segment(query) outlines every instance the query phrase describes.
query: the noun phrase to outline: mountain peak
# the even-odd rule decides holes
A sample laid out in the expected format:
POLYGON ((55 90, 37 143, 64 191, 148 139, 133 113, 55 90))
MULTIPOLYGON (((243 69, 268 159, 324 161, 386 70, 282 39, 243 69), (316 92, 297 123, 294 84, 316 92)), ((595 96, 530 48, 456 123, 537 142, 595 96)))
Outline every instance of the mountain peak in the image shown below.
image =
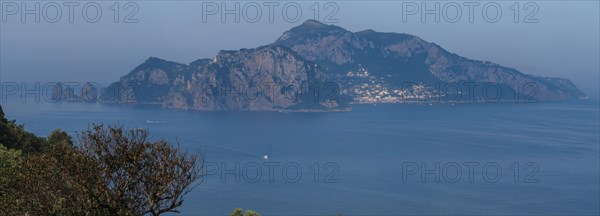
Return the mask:
POLYGON ((174 63, 174 62, 169 61, 161 58, 155 57, 148 57, 144 62, 142 65, 147 65, 151 66, 162 65, 174 63))
POLYGON ((151 62, 162 61, 166 61, 166 60, 156 57, 150 56, 152 57, 148 57, 146 60, 146 62, 151 62))
POLYGON ((181 65, 181 63, 179 63, 171 61, 156 57, 150 57, 145 60, 144 64, 154 65, 158 64, 163 65, 181 65))
POLYGON ((325 24, 313 19, 309 19, 300 25, 295 27, 285 32, 275 43, 276 44, 285 46, 291 43, 302 41, 312 38, 318 38, 330 35, 340 35, 350 32, 339 26, 325 24))
POLYGON ((301 23, 301 26, 312 27, 326 27, 327 25, 316 20, 312 19, 310 19, 306 20, 302 25, 301 23))
POLYGON ((308 19, 300 25, 295 27, 290 30, 295 31, 300 31, 304 32, 309 31, 347 31, 341 27, 334 25, 329 25, 318 21, 313 19, 308 19))
POLYGON ((129 75, 142 70, 159 68, 165 70, 175 70, 178 68, 182 68, 188 66, 183 64, 175 62, 170 61, 156 57, 149 57, 143 63, 139 65, 133 70, 127 75, 129 75))
POLYGON ((344 32, 347 30, 343 28, 335 25, 329 25, 318 21, 313 19, 310 19, 303 22, 303 23, 298 26, 294 27, 287 32, 291 32, 304 33, 313 32, 344 32))

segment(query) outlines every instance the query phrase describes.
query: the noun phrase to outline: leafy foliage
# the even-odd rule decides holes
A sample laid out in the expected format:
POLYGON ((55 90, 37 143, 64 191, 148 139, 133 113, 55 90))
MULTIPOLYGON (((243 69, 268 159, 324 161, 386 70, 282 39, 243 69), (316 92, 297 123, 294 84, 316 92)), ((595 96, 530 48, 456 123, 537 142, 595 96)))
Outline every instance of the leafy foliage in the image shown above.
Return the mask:
MULTIPOLYGON (((0 182, 2 186, 0 186, 0 214, 5 215, 15 215, 24 214, 43 215, 47 214, 62 215, 74 215, 97 214, 103 213, 98 200, 95 199, 98 193, 92 189, 102 181, 94 174, 96 164, 81 152, 69 145, 70 138, 68 134, 63 140, 55 139, 56 143, 48 144, 43 151, 32 152, 28 155, 22 155, 20 150, 9 150, 4 147, 0 148, 0 182)), ((65 133, 61 131, 54 131, 58 133, 65 133)))
POLYGON ((173 147, 163 140, 152 142, 147 141, 148 131, 139 129, 125 130, 121 127, 115 127, 99 125, 95 125, 90 129, 82 133, 81 139, 82 147, 90 158, 96 159, 101 177, 106 182, 101 191, 109 198, 108 203, 114 206, 119 206, 131 210, 134 215, 158 215, 169 212, 177 212, 177 208, 182 205, 184 196, 192 190, 191 184, 200 178, 203 161, 203 157, 183 152, 177 147, 173 147))
POLYGON ((0 214, 7 213, 4 211, 15 211, 13 209, 16 205, 17 197, 19 192, 14 190, 13 185, 17 184, 19 179, 22 177, 20 172, 22 164, 21 152, 16 150, 9 150, 4 146, 0 144, 0 214))
POLYGON ((232 216, 260 216, 260 213, 257 212, 252 210, 246 210, 244 214, 242 214, 242 210, 241 208, 237 208, 229 215, 232 216))
POLYGON ((0 215, 158 215, 168 212, 177 212, 177 208, 183 204, 184 196, 194 188, 192 184, 201 177, 203 166, 203 155, 189 154, 181 150, 177 144, 173 146, 163 140, 153 142, 147 141, 148 130, 131 129, 127 130, 121 126, 109 127, 94 125, 79 136, 79 145, 74 146, 71 136, 62 130, 55 130, 46 138, 38 137, 31 133, 25 131, 22 125, 18 125, 13 121, 6 120, 0 107, 0 207, 0 215))
POLYGON ((1 144, 10 149, 16 149, 21 150, 26 153, 41 151, 43 147, 47 145, 46 139, 36 136, 35 134, 25 131, 23 125, 18 125, 14 120, 10 121, 5 118, 0 106, 0 112, 2 112, 0 118, 0 144, 1 144))

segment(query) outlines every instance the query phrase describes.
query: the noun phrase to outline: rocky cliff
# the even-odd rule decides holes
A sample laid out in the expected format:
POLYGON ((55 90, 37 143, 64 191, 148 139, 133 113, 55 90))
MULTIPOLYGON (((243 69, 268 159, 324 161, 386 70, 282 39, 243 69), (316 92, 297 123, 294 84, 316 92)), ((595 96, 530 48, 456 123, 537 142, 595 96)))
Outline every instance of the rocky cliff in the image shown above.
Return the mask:
POLYGON ((586 97, 570 80, 558 78, 539 77, 525 74, 514 69, 487 62, 468 59, 447 51, 438 45, 409 34, 391 33, 383 33, 370 30, 351 32, 337 26, 325 24, 310 20, 284 33, 274 44, 289 47, 300 55, 322 66, 329 78, 338 82, 356 99, 360 99, 362 90, 369 90, 382 97, 397 97, 396 99, 403 100, 402 96, 417 96, 413 90, 414 85, 426 86, 425 90, 432 96, 442 97, 442 99, 455 99, 480 101, 493 96, 506 100, 522 99, 537 100, 565 100, 586 97), (459 96, 446 97, 450 93, 463 95, 459 96), (371 84, 371 88, 363 88, 371 84), (471 95, 465 95, 470 90, 471 95))
POLYGON ((323 78, 317 65, 304 59, 288 48, 280 46, 265 46, 254 49, 244 49, 236 51, 221 51, 212 59, 200 59, 188 65, 180 64, 155 58, 151 58, 115 83, 102 91, 100 101, 106 103, 135 103, 160 104, 166 108, 201 110, 333 110, 343 109, 336 97, 322 97, 315 93, 315 87, 330 85, 323 78))
MULTIPOLYGON (((429 100, 434 101, 541 101, 578 99, 586 96, 568 79, 532 76, 511 68, 492 63, 468 59, 448 51, 439 46, 412 35, 395 33, 382 33, 371 30, 351 32, 339 27, 310 20, 287 31, 272 44, 256 48, 219 52, 213 59, 200 59, 189 64, 183 64, 155 58, 150 58, 116 82, 101 90, 97 101, 104 103, 132 103, 157 104, 167 108, 197 110, 341 110, 346 108, 345 102, 368 103, 386 103, 429 100)), ((86 94, 97 94, 90 90, 86 94)))

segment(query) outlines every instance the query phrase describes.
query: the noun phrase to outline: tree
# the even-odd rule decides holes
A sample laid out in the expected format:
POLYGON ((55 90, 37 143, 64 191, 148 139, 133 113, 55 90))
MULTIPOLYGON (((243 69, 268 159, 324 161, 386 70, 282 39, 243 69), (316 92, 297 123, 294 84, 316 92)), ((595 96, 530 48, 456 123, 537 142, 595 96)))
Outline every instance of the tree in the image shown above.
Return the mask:
POLYGON ((102 181, 97 173, 94 161, 89 158, 80 151, 64 143, 59 143, 39 152, 32 153, 26 156, 22 156, 19 151, 0 149, 0 184, 0 215, 18 215, 22 214, 43 215, 93 215, 105 214, 109 213, 102 205, 104 199, 100 199, 101 194, 96 190, 102 181))
POLYGON ((14 189, 13 185, 17 184, 20 176, 20 172, 22 164, 22 159, 20 151, 10 150, 0 144, 0 215, 8 215, 8 213, 17 211, 17 202, 18 192, 14 189))
POLYGON ((9 149, 13 149, 20 150, 25 154, 41 150, 47 143, 45 139, 37 136, 35 134, 25 131, 24 126, 16 124, 16 121, 12 120, 10 121, 5 118, 1 105, 0 108, 0 143, 9 149))
POLYGON ((48 136, 47 141, 49 144, 53 144, 55 145, 60 144, 64 144, 69 146, 73 146, 73 143, 72 138, 67 132, 63 131, 60 129, 54 129, 48 136))
POLYGON ((96 161, 100 175, 104 182, 100 190, 107 199, 107 205, 115 207, 109 213, 114 214, 124 214, 118 210, 125 209, 130 210, 132 215, 158 215, 169 212, 178 212, 177 208, 181 206, 185 196, 194 188, 193 183, 202 177, 201 172, 204 167, 204 158, 202 154, 189 154, 179 149, 179 145, 172 146, 162 139, 151 143, 148 139, 148 131, 141 129, 125 129, 121 126, 112 126, 94 125, 86 131, 82 132, 80 139, 80 146, 88 156, 96 161))
POLYGON ((0 121, 6 121, 4 112, 1 105, 0 106, 0 121))
POLYGON ((241 208, 237 208, 229 215, 232 216, 260 216, 260 213, 257 212, 252 210, 245 210, 247 211, 243 214, 242 215, 242 210, 241 208))
POLYGON ((23 125, 17 125, 14 120, 10 121, 6 120, 0 106, 0 215, 158 215, 168 212, 177 212, 177 208, 182 205, 184 196, 194 188, 192 184, 202 176, 204 158, 202 154, 189 154, 179 148, 178 144, 173 146, 163 140, 151 142, 147 140, 148 131, 135 129, 127 130, 120 126, 110 127, 95 125, 81 133, 78 145, 73 145, 72 137, 62 130, 54 130, 47 138, 39 137, 32 133, 25 131, 23 125))

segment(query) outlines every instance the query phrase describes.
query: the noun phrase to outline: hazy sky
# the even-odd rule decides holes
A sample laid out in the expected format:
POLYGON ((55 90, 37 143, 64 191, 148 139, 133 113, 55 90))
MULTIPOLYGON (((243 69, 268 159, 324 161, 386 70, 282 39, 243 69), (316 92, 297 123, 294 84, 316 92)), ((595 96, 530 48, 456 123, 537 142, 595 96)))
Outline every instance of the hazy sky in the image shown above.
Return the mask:
MULTIPOLYGON (((72 7, 72 15, 64 1, 40 1, 40 22, 36 23, 34 14, 21 14, 25 9, 33 10, 36 2, 2 1, 1 2, 0 42, 0 77, 2 82, 13 81, 41 82, 56 81, 90 81, 104 83, 115 81, 151 56, 183 63, 188 63, 200 58, 210 58, 223 49, 251 48, 273 42, 286 30, 301 23, 307 19, 314 18, 316 1, 282 2, 273 7, 273 24, 269 20, 271 2, 237 1, 240 5, 240 22, 236 24, 234 15, 226 15, 227 20, 221 21, 223 6, 234 9, 236 1, 220 2, 168 1, 135 2, 129 6, 122 2, 116 7, 111 1, 98 3, 103 12, 96 23, 90 23, 96 15, 94 5, 87 5, 87 14, 83 9, 88 1, 72 7), (138 23, 122 23, 134 9, 138 10, 130 20, 137 19, 138 23), (119 10, 118 23, 114 22, 116 8, 119 10), (293 22, 298 8, 303 13, 293 22), (256 5, 260 8, 261 16, 256 18, 256 5), (283 17, 284 7, 288 2, 287 16, 283 17), (56 18, 57 5, 62 13, 56 18), (205 12, 216 8, 216 13, 205 12), (21 19, 23 15, 26 19, 24 24, 21 19), (73 24, 69 20, 70 14, 73 19, 73 24)), ((421 19, 423 6, 430 10, 435 8, 435 2, 358 1, 326 3, 321 1, 318 5, 319 20, 323 21, 331 14, 332 21, 337 20, 335 24, 352 31, 371 29, 378 31, 409 33, 440 45, 450 51, 469 58, 495 62, 530 74, 569 78, 587 94, 598 98, 600 75, 600 22, 598 1, 556 1, 528 4, 519 1, 518 8, 512 1, 500 1, 487 6, 487 13, 483 10, 485 2, 471 8, 468 2, 439 1, 440 22, 436 24, 434 14, 425 15, 425 23, 421 19), (503 11, 494 24, 496 5, 503 11), (518 22, 514 22, 516 7, 519 11, 518 22), (524 20, 537 22, 524 24, 524 20)))

